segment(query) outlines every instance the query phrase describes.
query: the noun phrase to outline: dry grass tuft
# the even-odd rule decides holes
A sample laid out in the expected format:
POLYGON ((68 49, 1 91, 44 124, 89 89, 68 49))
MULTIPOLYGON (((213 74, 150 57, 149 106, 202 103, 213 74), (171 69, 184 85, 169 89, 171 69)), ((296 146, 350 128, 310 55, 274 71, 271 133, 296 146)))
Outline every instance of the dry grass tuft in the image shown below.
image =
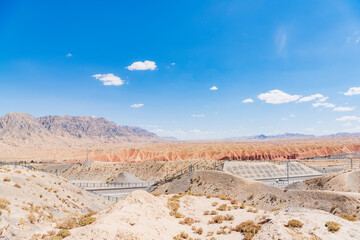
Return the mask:
POLYGON ((340 228, 340 224, 336 222, 331 221, 327 221, 329 222, 326 222, 325 226, 327 227, 330 232, 337 232, 340 228))
POLYGON ((349 221, 357 221, 359 220, 355 217, 345 214, 341 214, 338 216, 349 221))
POLYGON ((56 235, 57 236, 62 237, 60 238, 65 238, 71 235, 70 231, 66 229, 63 229, 59 231, 56 235))
POLYGON ((227 204, 224 204, 220 205, 217 209, 217 210, 222 211, 226 211, 227 209, 227 204))
POLYGON ((250 240, 261 230, 261 226, 260 226, 256 224, 252 221, 245 221, 247 222, 242 222, 242 223, 236 226, 234 230, 237 231, 242 232, 244 235, 245 240, 250 240))
POLYGON ((295 219, 291 219, 293 220, 289 220, 287 226, 295 228, 301 228, 303 225, 304 224, 300 221, 295 219))
POLYGON ((186 225, 192 226, 191 225, 196 221, 194 219, 190 217, 187 217, 182 220, 178 222, 181 224, 186 225))

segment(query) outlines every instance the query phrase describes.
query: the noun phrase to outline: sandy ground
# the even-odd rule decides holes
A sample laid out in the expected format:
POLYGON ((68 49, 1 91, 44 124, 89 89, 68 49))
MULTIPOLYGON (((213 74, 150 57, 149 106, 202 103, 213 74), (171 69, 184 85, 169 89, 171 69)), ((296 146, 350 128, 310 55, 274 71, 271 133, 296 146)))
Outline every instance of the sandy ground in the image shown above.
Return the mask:
POLYGON ((304 188, 311 190, 325 190, 332 191, 351 192, 355 192, 360 193, 360 171, 345 171, 347 172, 333 173, 329 174, 316 178, 307 180, 303 182, 304 188))
POLYGON ((172 239, 183 232, 193 239, 243 239, 243 233, 234 230, 238 224, 250 220, 262 228, 253 239, 261 240, 274 239, 280 240, 301 239, 360 239, 360 222, 350 222, 326 212, 318 210, 301 209, 282 211, 268 211, 258 210, 254 213, 255 208, 246 205, 244 209, 238 208, 239 204, 228 200, 223 200, 214 197, 196 196, 185 195, 178 198, 180 206, 178 212, 183 215, 180 219, 170 215, 170 211, 167 205, 174 195, 162 195, 157 197, 143 191, 136 191, 109 209, 98 214, 95 222, 87 226, 71 230, 71 235, 65 239, 79 240, 119 239, 139 240, 156 239, 172 239), (328 221, 335 221, 341 225, 340 230, 334 233, 328 231, 324 224, 328 221), (283 226, 293 219, 299 220, 304 224, 302 228, 293 228, 283 226), (209 223, 214 216, 228 216, 227 220, 220 223, 209 223), (216 211, 216 215, 204 215, 205 211, 216 211), (224 211, 218 210, 220 206, 224 204, 228 207, 224 211), (186 219, 189 224, 180 224, 186 219))
POLYGON ((64 178, 38 171, 34 171, 27 169, 6 169, 0 169, 0 235, 9 239, 26 239, 37 233, 43 233, 53 229, 56 222, 70 215, 78 215, 85 214, 92 211, 99 211, 107 207, 103 200, 80 189, 67 182, 64 178))
POLYGON ((282 209, 289 207, 302 207, 323 210, 327 212, 343 213, 360 217, 360 193, 346 192, 322 191, 308 190, 284 189, 248 179, 241 178, 231 174, 217 171, 196 171, 191 173, 187 173, 171 182, 160 185, 152 192, 161 194, 168 193, 172 193, 189 192, 197 194, 207 194, 214 195, 223 194, 244 203, 255 205, 256 207, 267 210, 282 209))

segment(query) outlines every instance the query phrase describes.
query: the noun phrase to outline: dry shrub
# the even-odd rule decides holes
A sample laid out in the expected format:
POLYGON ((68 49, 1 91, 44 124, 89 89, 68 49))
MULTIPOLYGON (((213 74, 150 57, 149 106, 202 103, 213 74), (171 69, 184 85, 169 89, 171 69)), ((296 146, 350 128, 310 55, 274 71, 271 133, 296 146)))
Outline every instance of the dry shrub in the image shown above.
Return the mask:
POLYGON ((213 209, 210 213, 210 215, 217 215, 217 212, 214 210, 213 209))
POLYGON ((336 222, 331 221, 327 221, 329 222, 326 222, 325 226, 327 227, 330 232, 337 232, 340 228, 340 224, 336 222))
POLYGON ((252 209, 254 208, 250 208, 246 211, 248 212, 257 213, 258 211, 258 209, 256 208, 252 209))
POLYGON ((204 215, 210 215, 210 211, 204 211, 204 215))
POLYGON ((19 188, 20 188, 22 187, 18 184, 14 184, 14 187, 19 188))
POLYGON ((359 220, 355 217, 345 214, 341 214, 338 216, 349 221, 357 221, 359 220))
POLYGON ((183 232, 181 232, 181 233, 173 237, 174 240, 178 240, 187 239, 189 238, 189 235, 187 233, 183 232))
POLYGON ((27 215, 27 217, 30 223, 32 224, 36 222, 36 218, 34 214, 32 213, 31 213, 27 215))
POLYGON ((183 219, 184 220, 179 221, 179 223, 185 225, 185 224, 190 226, 196 221, 194 219, 190 217, 187 217, 183 219))
POLYGON ((295 228, 300 228, 304 225, 303 224, 301 221, 294 219, 290 220, 289 219, 287 226, 289 226, 295 228))
POLYGON ((202 235, 203 232, 203 228, 199 227, 196 231, 197 234, 202 235))
POLYGON ((233 205, 238 204, 238 201, 236 200, 232 200, 229 202, 233 205))
POLYGON ((57 224, 57 228, 62 229, 72 229, 78 227, 78 223, 76 218, 74 217, 69 216, 60 223, 57 224))
POLYGON ((96 220, 96 218, 91 216, 84 216, 79 219, 79 224, 80 226, 84 226, 88 225, 92 223, 96 220))
POLYGON ((7 200, 3 198, 0 198, 0 209, 5 210, 7 210, 10 214, 10 211, 8 207, 9 204, 10 206, 10 202, 7 200))
POLYGON ((243 203, 238 207, 241 209, 245 209, 245 205, 243 203))
POLYGON ((225 218, 223 217, 225 216, 219 215, 212 217, 212 219, 207 223, 210 224, 219 224, 223 222, 225 218))
POLYGON ((224 216, 224 220, 226 221, 230 221, 234 220, 234 216, 232 215, 227 214, 224 216))
POLYGON ((245 240, 250 240, 261 230, 261 226, 260 226, 256 224, 252 221, 245 221, 247 222, 242 222, 242 223, 236 226, 234 230, 237 231, 242 232, 244 235, 245 240))
POLYGON ((213 201, 212 206, 217 206, 218 204, 218 202, 214 202, 213 201))
POLYGON ((174 212, 176 213, 173 215, 175 218, 183 218, 184 216, 184 215, 178 212, 174 212))
POLYGON ((60 238, 65 238, 71 235, 70 231, 66 229, 63 229, 59 231, 56 235, 57 236, 62 237, 60 238))
POLYGON ((217 210, 222 211, 226 211, 227 209, 227 204, 224 204, 220 205, 217 209, 217 210))
POLYGON ((2 180, 5 182, 10 182, 12 180, 10 178, 6 177, 2 180))

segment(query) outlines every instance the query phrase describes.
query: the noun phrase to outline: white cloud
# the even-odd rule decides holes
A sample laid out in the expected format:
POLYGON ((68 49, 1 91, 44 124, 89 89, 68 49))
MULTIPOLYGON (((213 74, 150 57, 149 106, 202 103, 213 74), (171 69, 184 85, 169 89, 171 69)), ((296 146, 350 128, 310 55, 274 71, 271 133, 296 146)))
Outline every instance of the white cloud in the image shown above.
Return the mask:
POLYGON ((171 63, 172 67, 173 66, 177 63, 171 63))
POLYGON ((313 103, 312 106, 315 107, 322 107, 331 108, 335 108, 335 105, 331 103, 319 102, 315 102, 317 103, 313 103))
POLYGON ((295 116, 296 115, 292 114, 288 117, 294 118, 295 116))
POLYGON ((194 117, 205 117, 205 115, 203 114, 194 114, 190 116, 194 117))
POLYGON ((323 95, 318 93, 319 94, 314 94, 309 96, 303 97, 298 100, 298 103, 307 102, 315 100, 325 101, 327 98, 325 100, 323 95))
POLYGON ((144 106, 144 104, 133 104, 129 107, 135 108, 139 108, 144 106))
POLYGON ((351 87, 348 91, 344 93, 344 95, 349 96, 355 95, 359 95, 360 93, 360 87, 351 87))
POLYGON ((277 104, 281 104, 286 103, 293 102, 297 100, 302 96, 298 95, 291 95, 284 92, 280 90, 274 89, 276 90, 272 90, 266 93, 263 93, 259 95, 258 96, 259 99, 265 101, 266 103, 277 104))
POLYGON ((120 77, 113 75, 115 74, 109 73, 107 74, 97 74, 93 75, 93 77, 103 82, 103 85, 109 86, 112 85, 119 86, 124 84, 124 82, 120 77))
POLYGON ((130 66, 126 67, 127 69, 132 71, 135 70, 155 70, 157 67, 155 62, 154 61, 150 61, 146 60, 144 62, 138 61, 131 64, 130 66))
POLYGON ((280 119, 284 121, 287 120, 289 119, 284 117, 280 119))
POLYGON ((351 111, 352 111, 356 108, 354 107, 336 107, 332 110, 335 111, 342 112, 351 111))
POLYGON ((71 57, 72 55, 73 54, 69 53, 65 56, 67 57, 71 57))
POLYGON ((255 101, 253 99, 249 98, 246 99, 241 102, 246 103, 252 103, 255 101))
POLYGON ((360 117, 354 116, 344 116, 340 118, 335 119, 338 121, 356 121, 360 122, 360 117))
POLYGON ((209 89, 211 90, 217 90, 219 89, 215 86, 214 86, 209 89))

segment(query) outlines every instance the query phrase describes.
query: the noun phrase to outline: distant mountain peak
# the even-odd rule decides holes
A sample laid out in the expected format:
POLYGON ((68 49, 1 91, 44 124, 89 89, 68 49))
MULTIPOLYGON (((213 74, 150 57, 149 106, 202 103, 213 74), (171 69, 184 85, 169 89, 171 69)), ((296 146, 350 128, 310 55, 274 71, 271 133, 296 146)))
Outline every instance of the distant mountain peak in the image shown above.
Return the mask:
POLYGON ((68 146, 76 145, 89 144, 117 143, 126 142, 157 141, 162 140, 157 135, 141 128, 128 126, 119 126, 113 122, 109 121, 104 118, 99 118, 87 116, 72 116, 68 115, 62 116, 47 116, 36 118, 29 114, 18 112, 14 112, 6 115, 0 118, 0 141, 5 144, 17 146, 18 145, 34 145, 38 146, 51 144, 58 145, 64 144, 68 146))

